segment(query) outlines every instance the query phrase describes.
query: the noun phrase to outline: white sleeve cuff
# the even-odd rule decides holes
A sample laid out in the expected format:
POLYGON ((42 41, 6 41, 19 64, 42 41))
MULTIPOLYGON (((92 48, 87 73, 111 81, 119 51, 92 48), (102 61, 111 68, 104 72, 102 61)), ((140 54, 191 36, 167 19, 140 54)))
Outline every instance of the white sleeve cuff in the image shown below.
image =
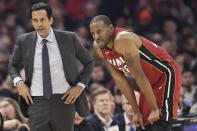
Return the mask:
POLYGON ((20 77, 15 77, 13 80, 14 86, 16 86, 19 81, 22 81, 22 78, 20 77))
POLYGON ((78 86, 83 87, 81 88, 85 89, 86 85, 80 82, 78 82, 77 85, 78 86))

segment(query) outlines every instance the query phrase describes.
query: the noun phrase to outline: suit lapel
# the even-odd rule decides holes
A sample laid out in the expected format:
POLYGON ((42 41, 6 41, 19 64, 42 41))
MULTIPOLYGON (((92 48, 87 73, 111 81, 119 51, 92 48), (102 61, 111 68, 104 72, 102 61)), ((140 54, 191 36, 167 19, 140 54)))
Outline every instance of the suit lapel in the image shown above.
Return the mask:
MULTIPOLYGON (((55 36, 56 40, 58 45, 61 57, 63 65, 63 69, 64 69, 65 76, 69 84, 72 85, 70 78, 68 66, 66 64, 65 58, 69 57, 68 56, 66 51, 66 49, 67 51, 66 46, 64 46, 66 43, 65 38, 61 37, 61 35, 58 31, 54 30, 53 29, 55 36)), ((63 36, 66 37, 66 35, 63 36)))
POLYGON ((32 35, 33 36, 29 38, 29 43, 28 48, 29 50, 27 51, 31 52, 28 54, 30 54, 29 59, 29 76, 26 78, 31 81, 32 77, 33 70, 34 60, 35 51, 36 41, 37 37, 36 32, 35 30, 32 35))

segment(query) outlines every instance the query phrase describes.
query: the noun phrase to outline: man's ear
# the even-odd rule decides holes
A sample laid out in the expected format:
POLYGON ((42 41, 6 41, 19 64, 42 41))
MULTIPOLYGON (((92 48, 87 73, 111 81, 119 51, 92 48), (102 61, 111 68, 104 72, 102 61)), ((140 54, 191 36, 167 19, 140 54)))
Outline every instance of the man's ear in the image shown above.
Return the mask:
POLYGON ((109 27, 110 27, 110 31, 113 32, 114 30, 113 24, 110 24, 109 27))
POLYGON ((52 26, 53 22, 53 17, 51 17, 50 19, 50 23, 52 26))

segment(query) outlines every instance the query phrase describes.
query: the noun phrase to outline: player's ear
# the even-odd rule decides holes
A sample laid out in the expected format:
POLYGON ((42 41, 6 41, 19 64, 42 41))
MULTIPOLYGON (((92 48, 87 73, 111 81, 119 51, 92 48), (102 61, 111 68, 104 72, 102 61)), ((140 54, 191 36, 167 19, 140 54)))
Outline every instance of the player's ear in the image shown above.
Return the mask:
POLYGON ((113 32, 114 30, 113 24, 110 24, 109 26, 111 31, 113 32))

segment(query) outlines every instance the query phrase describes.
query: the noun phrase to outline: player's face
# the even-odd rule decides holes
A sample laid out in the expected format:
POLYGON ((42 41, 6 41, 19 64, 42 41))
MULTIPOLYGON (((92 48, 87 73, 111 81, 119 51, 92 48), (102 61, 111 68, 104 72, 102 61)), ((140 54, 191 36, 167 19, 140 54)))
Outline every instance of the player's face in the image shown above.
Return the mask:
POLYGON ((105 22, 102 21, 99 21, 95 22, 91 24, 90 25, 90 30, 94 40, 96 41, 97 45, 101 48, 103 48, 107 46, 113 38, 113 26, 111 25, 109 26, 103 23, 105 22))
POLYGON ((51 16, 50 20, 47 16, 47 14, 46 10, 42 9, 44 10, 33 11, 32 14, 32 23, 34 28, 38 33, 38 34, 44 38, 48 36, 50 32, 51 24, 53 23, 53 19, 51 16))

